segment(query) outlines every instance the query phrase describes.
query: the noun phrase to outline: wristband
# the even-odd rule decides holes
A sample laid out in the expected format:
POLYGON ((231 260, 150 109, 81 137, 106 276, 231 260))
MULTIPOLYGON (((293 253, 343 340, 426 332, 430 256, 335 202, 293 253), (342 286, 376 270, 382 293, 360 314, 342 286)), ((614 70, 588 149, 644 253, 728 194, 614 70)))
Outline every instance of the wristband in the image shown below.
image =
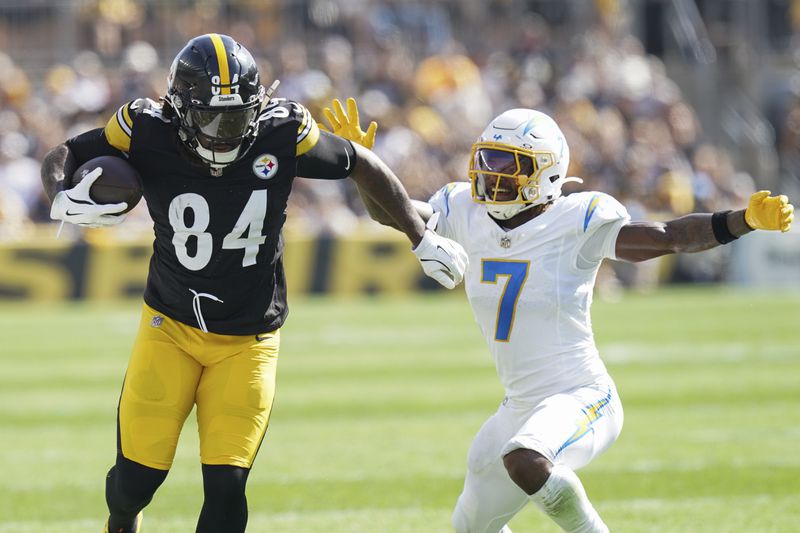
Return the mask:
POLYGON ((728 214, 732 212, 729 210, 725 211, 713 212, 711 220, 712 228, 715 239, 721 244, 726 244, 738 239, 738 236, 731 233, 727 221, 728 214))

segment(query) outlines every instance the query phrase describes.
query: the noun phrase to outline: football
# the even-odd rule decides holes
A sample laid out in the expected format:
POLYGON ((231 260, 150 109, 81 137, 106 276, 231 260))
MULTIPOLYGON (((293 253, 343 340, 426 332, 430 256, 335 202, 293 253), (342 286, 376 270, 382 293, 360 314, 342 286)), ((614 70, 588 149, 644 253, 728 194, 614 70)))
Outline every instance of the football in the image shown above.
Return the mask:
POLYGON ((125 160, 119 157, 109 156, 101 156, 90 160, 79 167, 72 176, 70 187, 74 187, 91 171, 98 167, 103 169, 102 173, 92 185, 90 191, 90 198, 99 204, 109 204, 123 202, 129 204, 124 212, 132 210, 142 198, 142 186, 141 179, 137 171, 125 160))

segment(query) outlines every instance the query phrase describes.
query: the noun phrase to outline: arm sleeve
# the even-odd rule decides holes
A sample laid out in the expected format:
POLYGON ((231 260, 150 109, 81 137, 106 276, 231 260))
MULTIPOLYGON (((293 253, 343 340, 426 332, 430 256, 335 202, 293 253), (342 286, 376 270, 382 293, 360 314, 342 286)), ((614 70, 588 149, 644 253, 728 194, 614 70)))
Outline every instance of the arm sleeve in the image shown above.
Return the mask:
POLYGON ((124 153, 110 144, 104 134, 104 128, 97 128, 68 139, 65 144, 73 155, 78 166, 94 158, 102 156, 108 156, 125 157, 124 153))
POLYGON ((316 179, 343 179, 349 176, 357 161, 355 150, 350 141, 325 131, 320 131, 318 140, 310 150, 297 158, 297 176, 316 179))

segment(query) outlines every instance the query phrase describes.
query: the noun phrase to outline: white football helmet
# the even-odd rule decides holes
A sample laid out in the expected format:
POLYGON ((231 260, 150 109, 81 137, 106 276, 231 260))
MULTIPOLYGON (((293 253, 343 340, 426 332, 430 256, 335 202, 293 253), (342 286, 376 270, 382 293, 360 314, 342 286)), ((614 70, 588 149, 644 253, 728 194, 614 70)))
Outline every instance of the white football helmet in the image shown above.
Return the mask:
POLYGON ((544 113, 529 109, 520 109, 507 110, 492 120, 472 149, 468 174, 472 184, 472 194, 474 201, 485 204, 490 215, 497 219, 506 220, 531 207, 549 202, 559 197, 563 183, 571 181, 582 182, 580 178, 566 177, 569 161, 569 148, 562 132, 554 120, 544 113))

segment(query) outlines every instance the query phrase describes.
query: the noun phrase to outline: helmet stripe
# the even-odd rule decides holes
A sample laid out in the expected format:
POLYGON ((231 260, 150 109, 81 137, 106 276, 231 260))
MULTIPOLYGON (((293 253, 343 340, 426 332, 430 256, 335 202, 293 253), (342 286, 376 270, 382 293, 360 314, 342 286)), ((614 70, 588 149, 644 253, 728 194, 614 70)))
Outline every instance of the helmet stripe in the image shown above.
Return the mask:
POLYGON ((230 83, 230 77, 228 61, 225 47, 221 37, 215 33, 209 34, 216 52, 218 63, 220 76, 221 94, 231 94, 230 83))

